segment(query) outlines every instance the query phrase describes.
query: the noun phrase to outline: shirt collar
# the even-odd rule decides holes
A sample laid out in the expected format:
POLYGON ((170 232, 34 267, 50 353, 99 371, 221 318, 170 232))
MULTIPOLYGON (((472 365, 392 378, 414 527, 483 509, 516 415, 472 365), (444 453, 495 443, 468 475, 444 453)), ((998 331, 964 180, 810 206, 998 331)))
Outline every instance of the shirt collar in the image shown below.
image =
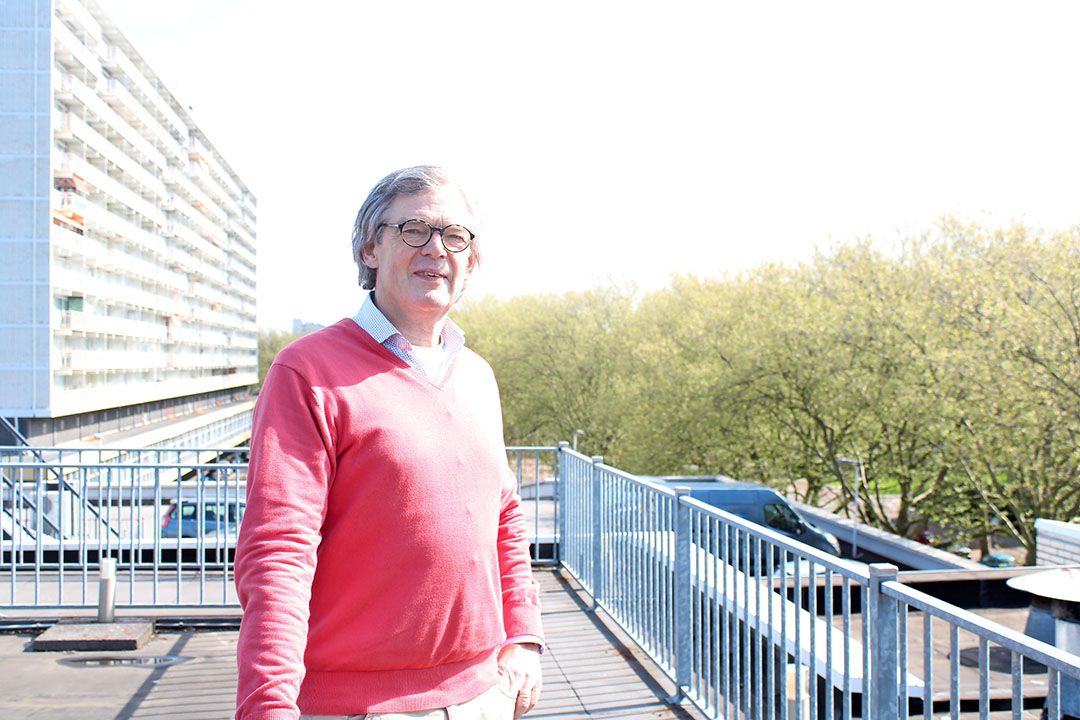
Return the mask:
MULTIPOLYGON (((372 299, 372 293, 368 293, 361 307, 353 319, 359 327, 366 331, 378 342, 384 345, 405 343, 407 347, 411 347, 411 343, 405 338, 375 304, 372 299)), ((443 327, 441 338, 444 350, 448 355, 452 355, 465 346, 465 336, 460 327, 451 319, 447 318, 443 327)))

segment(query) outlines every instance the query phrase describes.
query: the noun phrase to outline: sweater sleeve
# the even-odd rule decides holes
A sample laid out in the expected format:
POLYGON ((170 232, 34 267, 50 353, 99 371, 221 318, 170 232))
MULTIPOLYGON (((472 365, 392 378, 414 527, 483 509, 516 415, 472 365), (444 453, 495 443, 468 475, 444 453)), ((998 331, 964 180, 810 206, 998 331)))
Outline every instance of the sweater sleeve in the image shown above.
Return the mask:
POLYGON ((539 588, 532 576, 527 525, 521 509, 521 499, 516 490, 516 481, 508 466, 503 484, 498 541, 498 553, 501 578, 504 630, 508 637, 530 635, 539 638, 543 637, 540 615, 539 588))
POLYGON ((247 492, 247 506, 237 545, 235 568, 236 585, 243 613, 237 648, 238 676, 236 720, 295 720, 301 715, 296 702, 303 675, 311 588, 330 479, 334 470, 332 434, 323 408, 305 379, 291 367, 275 363, 268 372, 254 411, 247 492))

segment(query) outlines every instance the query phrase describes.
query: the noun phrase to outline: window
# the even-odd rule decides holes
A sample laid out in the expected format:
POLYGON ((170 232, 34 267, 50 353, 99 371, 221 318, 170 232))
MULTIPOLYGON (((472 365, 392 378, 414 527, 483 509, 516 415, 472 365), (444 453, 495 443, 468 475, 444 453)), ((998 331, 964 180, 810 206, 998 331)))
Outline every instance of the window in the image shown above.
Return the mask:
POLYGON ((766 504, 763 509, 766 525, 772 528, 785 532, 797 533, 801 525, 801 521, 792 509, 785 505, 779 504, 766 504))

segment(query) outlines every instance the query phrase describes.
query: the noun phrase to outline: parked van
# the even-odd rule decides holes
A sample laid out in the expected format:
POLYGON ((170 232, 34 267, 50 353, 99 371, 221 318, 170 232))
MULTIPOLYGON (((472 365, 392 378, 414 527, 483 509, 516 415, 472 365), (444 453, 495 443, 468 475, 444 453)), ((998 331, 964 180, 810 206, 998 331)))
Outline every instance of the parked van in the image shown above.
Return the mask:
POLYGON ((691 497, 755 523, 769 528, 781 534, 833 555, 840 556, 840 546, 835 536, 818 528, 803 518, 790 505, 785 498, 773 489, 752 483, 738 482, 722 476, 664 476, 655 478, 670 486, 689 486, 691 497))
POLYGON ((202 505, 194 501, 174 501, 167 509, 162 519, 161 537, 166 538, 210 536, 221 534, 235 537, 247 504, 242 500, 217 501, 212 499, 204 501, 202 505))

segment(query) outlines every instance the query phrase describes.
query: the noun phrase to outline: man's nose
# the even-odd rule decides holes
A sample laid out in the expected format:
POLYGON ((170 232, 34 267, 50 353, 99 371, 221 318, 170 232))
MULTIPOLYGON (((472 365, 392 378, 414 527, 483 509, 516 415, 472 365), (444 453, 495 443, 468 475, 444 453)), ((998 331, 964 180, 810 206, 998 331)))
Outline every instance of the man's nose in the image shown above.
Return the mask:
POLYGON ((425 254, 432 255, 436 257, 440 257, 449 254, 443 243, 443 235, 441 231, 437 229, 433 229, 432 234, 428 241, 420 250, 425 254))

